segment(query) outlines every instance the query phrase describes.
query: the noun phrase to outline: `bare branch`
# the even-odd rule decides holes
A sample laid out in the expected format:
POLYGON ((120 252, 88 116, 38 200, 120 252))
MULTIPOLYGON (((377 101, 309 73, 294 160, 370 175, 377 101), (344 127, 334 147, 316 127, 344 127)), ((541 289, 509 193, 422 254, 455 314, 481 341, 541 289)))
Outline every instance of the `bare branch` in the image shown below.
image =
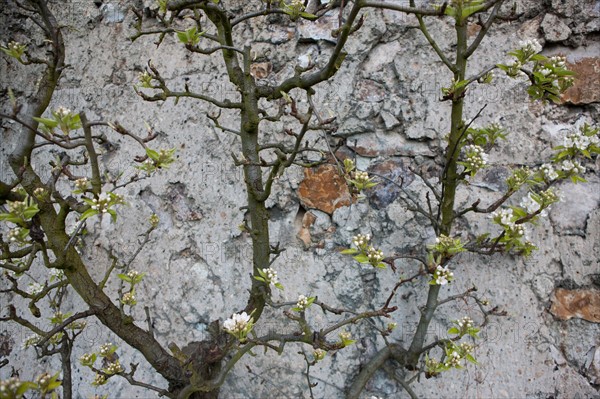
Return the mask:
POLYGON ((473 53, 478 47, 483 39, 486 35, 497 16, 501 6, 505 0, 495 0, 488 3, 490 5, 495 4, 493 9, 490 15, 485 23, 481 28, 475 40, 471 44, 466 51, 465 56, 468 57, 473 54, 473 53))

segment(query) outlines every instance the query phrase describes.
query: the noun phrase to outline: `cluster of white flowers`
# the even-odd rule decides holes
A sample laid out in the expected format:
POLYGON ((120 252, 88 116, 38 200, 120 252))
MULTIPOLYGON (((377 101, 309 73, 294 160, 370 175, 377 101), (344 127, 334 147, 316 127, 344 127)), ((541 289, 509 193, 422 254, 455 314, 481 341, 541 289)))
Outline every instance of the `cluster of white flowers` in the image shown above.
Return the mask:
POLYGON ((8 43, 8 49, 13 50, 19 50, 22 46, 22 44, 16 41, 12 41, 8 43))
POLYGON ((365 183, 369 182, 369 176, 367 172, 357 171, 355 172, 354 173, 354 178, 357 182, 361 183, 365 183))
POLYGON ((16 228, 12 229, 8 232, 8 238, 10 242, 15 242, 20 241, 22 230, 21 226, 16 228))
POLYGON ((27 204, 26 201, 7 201, 8 207, 9 212, 15 214, 20 214, 27 208, 27 204))
POLYGON ((31 295, 39 295, 44 289, 44 285, 43 285, 39 283, 35 282, 29 284, 27 289, 27 293, 31 295))
POLYGON ((122 295, 122 303, 129 306, 134 306, 136 303, 136 298, 133 292, 128 292, 122 295))
POLYGON ((52 268, 51 268, 49 272, 51 278, 58 280, 60 280, 64 278, 64 271, 60 269, 52 268))
POLYGON ((540 169, 543 174, 543 175, 548 181, 552 181, 558 178, 559 177, 552 164, 547 163, 542 165, 540 169))
POLYGON ((527 232, 524 225, 520 224, 514 224, 514 225, 510 227, 510 228, 506 230, 513 236, 518 237, 523 237, 527 238, 527 232))
POLYGON ((346 331, 343 331, 339 333, 339 336, 342 341, 348 341, 352 338, 350 333, 346 331))
POLYGON ((483 147, 476 145, 468 145, 464 147, 465 153, 465 161, 468 165, 468 169, 475 171, 480 169, 484 167, 488 162, 488 155, 484 151, 483 147))
MULTIPOLYGON (((501 123, 496 121, 497 122, 493 122, 488 126, 488 130, 495 131, 503 131, 504 129, 504 128, 501 123)), ((491 71, 490 73, 492 73, 491 71)))
POLYGON ((246 329, 247 326, 251 319, 251 318, 245 311, 240 314, 233 314, 232 317, 224 321, 223 328, 227 331, 234 334, 238 334, 246 329))
POLYGON ((561 200, 560 195, 560 193, 556 191, 552 188, 549 188, 549 189, 540 193, 543 202, 549 204, 560 201, 561 200))
POLYGON ((353 245, 359 248, 365 245, 369 242, 371 238, 370 234, 362 235, 363 234, 359 234, 355 236, 354 236, 351 241, 353 245))
POLYGON ((26 349, 31 346, 35 345, 41 341, 42 337, 35 333, 30 335, 23 341, 22 346, 22 350, 26 349))
MULTIPOLYGON (((527 212, 529 214, 533 214, 538 211, 541 207, 541 204, 536 201, 532 196, 532 195, 531 191, 521 200, 520 205, 520 207, 524 208, 527 212)), ((545 211, 542 211, 541 216, 545 216, 545 211)))
POLYGON ((313 351, 313 356, 315 361, 319 361, 323 359, 326 355, 327 352, 325 350, 318 348, 313 351))
POLYGON ((508 186, 516 190, 525 183, 526 183, 529 178, 531 174, 530 168, 526 166, 526 167, 514 169, 511 175, 507 180, 508 186))
POLYGON ((464 317, 458 320, 457 320, 456 324, 457 324, 459 328, 463 329, 467 329, 472 327, 473 325, 473 321, 470 317, 466 316, 464 316, 464 317))
POLYGON ((91 354, 86 353, 80 357, 80 362, 85 365, 91 365, 93 360, 93 355, 91 354))
POLYGON ((435 359, 433 358, 426 357, 425 365, 428 372, 436 373, 436 369, 437 369, 440 363, 435 359))
POLYGON ((138 277, 140 273, 138 271, 134 270, 130 270, 127 274, 128 277, 133 280, 137 278, 138 277))
POLYGON ((112 353, 113 345, 113 344, 109 342, 102 345, 101 344, 100 351, 99 351, 101 356, 107 356, 111 354, 112 353))
POLYGON ((502 209, 491 213, 490 217, 503 227, 507 233, 511 236, 516 237, 521 237, 526 236, 526 230, 524 224, 517 224, 513 221, 514 217, 512 209, 502 209))
POLYGON ((575 174, 580 174, 585 172, 585 168, 582 166, 578 160, 564 160, 561 165, 561 169, 566 172, 571 172, 575 174))
POLYGON ((270 284, 275 285, 279 283, 278 279, 278 275, 277 273, 274 269, 270 268, 263 268, 262 270, 270 284))
POLYGON ((155 228, 157 227, 160 221, 160 219, 158 215, 156 214, 152 214, 149 219, 151 226, 155 228))
POLYGON ((377 264, 383 260, 384 256, 383 251, 375 249, 375 248, 371 246, 368 248, 367 255, 368 259, 371 264, 377 264))
POLYGON ((6 380, 0 380, 0 393, 4 399, 4 394, 6 394, 8 398, 9 398, 13 397, 12 392, 16 391, 21 385, 21 381, 16 377, 12 377, 6 380))
POLYGON ((290 6, 300 10, 304 10, 304 1, 302 0, 292 0, 290 6))
POLYGON ((100 212, 105 213, 108 211, 109 204, 110 200, 110 197, 105 193, 101 193, 98 198, 93 199, 93 205, 91 205, 91 208, 100 212))
POLYGON ((60 320, 58 321, 62 322, 64 318, 65 320, 65 315, 60 311, 56 311, 53 316, 53 319, 60 320))
POLYGON ((86 177, 75 180, 75 185, 79 191, 84 191, 87 189, 89 182, 89 181, 86 177))
POLYGON ((540 69, 538 72, 542 74, 542 75, 546 77, 552 73, 552 70, 544 67, 545 68, 540 69))
POLYGON ((46 191, 45 188, 41 187, 39 187, 34 190, 34 196, 37 198, 42 198, 46 195, 46 191))
POLYGON ((48 383, 49 379, 51 378, 50 374, 46 373, 42 373, 37 379, 38 384, 42 387, 45 387, 48 383))
POLYGON ((575 130, 575 131, 568 133, 563 142, 564 147, 569 148, 574 148, 583 151, 587 150, 592 144, 596 146, 600 145, 600 140, 597 135, 589 136, 585 135, 579 130, 575 130))
POLYGON ((146 71, 139 73, 138 78, 141 83, 144 83, 150 81, 152 78, 150 74, 146 71))
POLYGON ((443 234, 441 234, 441 235, 435 238, 435 240, 436 244, 440 244, 441 247, 448 248, 452 247, 454 245, 454 241, 455 240, 450 237, 443 234))
POLYGON ((448 356, 445 361, 444 364, 445 367, 459 367, 462 359, 462 356, 456 351, 452 351, 448 356))
POLYGON ((473 345, 466 343, 461 343, 460 346, 461 351, 466 354, 470 354, 473 350, 473 345))
POLYGON ((105 375, 101 374, 97 373, 99 374, 96 374, 93 383, 92 381, 92 385, 96 385, 97 386, 105 384, 107 379, 106 379, 105 375))
POLYGON ((512 209, 508 208, 506 209, 501 209, 492 213, 490 217, 494 219, 498 218, 498 223, 504 226, 510 226, 514 224, 513 221, 513 213, 512 209))
POLYGON ((143 163, 147 169, 149 169, 155 166, 155 161, 149 158, 148 157, 143 163))
POLYGON ((308 307, 308 299, 306 296, 302 295, 301 294, 298 298, 297 304, 297 308, 304 310, 308 307))
POLYGON ((559 55, 555 55, 557 56, 551 56, 549 60, 551 64, 554 68, 565 68, 566 66, 566 57, 559 55))
POLYGON ((528 58, 529 57, 538 53, 542 51, 542 46, 537 39, 531 39, 527 40, 521 41, 519 43, 519 48, 523 51, 528 54, 528 58))
POLYGON ((61 106, 59 106, 56 111, 56 114, 60 117, 62 118, 69 115, 71 112, 71 110, 65 107, 61 106))
POLYGON ((508 76, 515 77, 516 77, 520 75, 526 75, 524 74, 526 73, 519 69, 523 67, 523 64, 517 59, 513 60, 506 61, 506 65, 511 69, 507 72, 508 76))
POLYGON ((436 285, 444 285, 448 284, 448 282, 452 280, 454 276, 453 272, 449 270, 448 266, 444 266, 438 265, 434 274, 434 281, 436 285))
POLYGON ((120 364, 118 360, 116 360, 106 367, 104 370, 107 374, 111 374, 110 375, 119 373, 125 370, 123 368, 120 364))

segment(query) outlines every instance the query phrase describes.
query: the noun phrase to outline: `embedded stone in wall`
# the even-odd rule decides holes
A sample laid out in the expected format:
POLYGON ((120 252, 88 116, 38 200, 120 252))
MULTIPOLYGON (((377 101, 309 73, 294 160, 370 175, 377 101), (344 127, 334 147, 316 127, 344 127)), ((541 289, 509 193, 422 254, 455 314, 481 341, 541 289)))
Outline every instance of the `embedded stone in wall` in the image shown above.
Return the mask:
POLYGON ((318 209, 331 215, 334 210, 340 207, 352 204, 352 198, 344 178, 338 174, 336 167, 332 165, 322 165, 316 168, 308 168, 304 170, 305 178, 300 184, 298 191, 299 199, 305 207, 318 209))
POLYGON ((400 125, 401 123, 395 116, 390 113, 386 111, 381 111, 380 115, 384 123, 386 130, 390 130, 400 125))
POLYGON ((302 219, 302 226, 297 236, 304 244, 305 248, 309 247, 312 241, 310 232, 310 228, 316 220, 316 216, 310 212, 306 212, 302 219))
POLYGON ((545 16, 541 24, 541 28, 544 34, 545 39, 550 42, 558 42, 566 40, 572 33, 570 28, 560 19, 555 15, 547 13, 545 16))
POLYGON ((414 179, 413 173, 409 169, 405 161, 392 159, 374 165, 368 169, 368 173, 373 173, 385 177, 392 181, 376 178, 379 184, 368 190, 369 199, 373 206, 379 209, 383 209, 396 200, 401 190, 399 186, 406 188, 414 179))
POLYGON ((552 305, 550 311, 554 316, 562 320, 568 320, 572 318, 579 318, 596 323, 600 323, 600 291, 589 289, 577 289, 571 290, 562 288, 558 288, 554 291, 552 299, 551 297, 552 305))
POLYGON ((562 200, 551 208, 549 215, 552 221, 554 226, 565 234, 576 234, 583 235, 588 225, 588 218, 593 211, 600 203, 600 180, 592 178, 585 184, 579 185, 569 182, 562 183, 561 192, 562 200))
POLYGON ((106 4, 103 4, 99 7, 102 14, 103 23, 110 24, 120 23, 124 20, 127 9, 126 9, 124 4, 117 4, 110 3, 106 4))
POLYGON ((347 142, 348 147, 357 154, 364 157, 373 158, 380 156, 413 156, 417 155, 430 156, 436 155, 431 151, 426 143, 417 142, 406 140, 402 135, 395 133, 389 133, 387 134, 378 132, 376 133, 364 133, 359 135, 348 137, 347 142))
POLYGON ((298 22, 298 35, 300 41, 316 41, 323 40, 335 43, 336 39, 332 35, 332 31, 338 28, 338 13, 335 11, 329 11, 316 21, 308 21, 301 18, 298 22))
POLYGON ((263 79, 267 77, 272 71, 273 67, 271 62, 258 62, 260 63, 255 63, 251 64, 250 69, 250 73, 254 78, 259 79, 263 79))
POLYGON ((379 102, 383 101, 386 97, 386 92, 384 87, 380 84, 372 80, 368 79, 360 80, 355 89, 355 96, 358 100, 366 102, 379 102))
POLYGON ((587 376, 591 384, 600 385, 600 346, 597 346, 594 351, 592 360, 590 365, 586 373, 587 376))
POLYGON ((573 63, 567 62, 568 68, 576 73, 576 78, 574 86, 568 89, 561 97, 562 103, 583 104, 587 104, 596 102, 600 102, 600 57, 587 57, 579 60, 573 63))
POLYGON ((202 219, 202 210, 194 204, 194 200, 188 197, 186 186, 180 182, 172 185, 168 188, 166 198, 169 202, 173 214, 178 221, 197 221, 202 219))

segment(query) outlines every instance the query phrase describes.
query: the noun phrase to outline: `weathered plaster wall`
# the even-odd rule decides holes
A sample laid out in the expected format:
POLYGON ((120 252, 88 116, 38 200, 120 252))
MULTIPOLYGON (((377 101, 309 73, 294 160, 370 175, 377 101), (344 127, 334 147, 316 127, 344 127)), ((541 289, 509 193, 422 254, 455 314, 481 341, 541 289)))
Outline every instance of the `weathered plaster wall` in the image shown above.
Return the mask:
MULTIPOLYGON (((89 119, 115 120, 143 134, 145 121, 160 132, 160 147, 177 147, 177 164, 153 177, 129 187, 123 193, 130 205, 122 209, 117 223, 92 221, 83 251, 98 278, 110 263, 108 252, 125 257, 133 251, 152 211, 162 219, 147 249, 135 260, 135 268, 148 274, 138 292, 139 302, 150 307, 159 340, 181 344, 202 339, 209 321, 225 318, 244 305, 251 251, 249 238, 239 230, 245 200, 241 171, 233 166, 229 151, 239 152, 239 140, 215 129, 205 113, 216 109, 195 101, 144 103, 131 88, 150 58, 172 87, 188 82, 191 88, 222 97, 235 96, 216 55, 208 57, 191 56, 169 36, 158 49, 149 37, 130 43, 132 14, 119 11, 123 5, 113 1, 99 10, 91 1, 57 4, 57 14, 65 19, 68 68, 53 104, 86 111, 89 119)), ((598 160, 587 162, 586 184, 561 184, 563 199, 530 235, 540 249, 531 258, 462 256, 456 263, 456 282, 443 290, 443 296, 460 293, 475 283, 481 294, 506 311, 508 316, 492 319, 475 353, 480 365, 415 384, 415 391, 423 397, 473 397, 584 398, 598 396, 600 381, 600 333, 598 295, 600 272, 600 166, 598 160), (549 312, 556 288, 578 291, 581 296, 575 307, 554 311, 572 319, 562 321, 549 312)), ((407 190, 424 199, 425 185, 407 167, 414 164, 432 176, 439 172, 439 150, 449 123, 448 103, 439 101, 440 90, 451 79, 426 43, 413 18, 391 12, 371 11, 359 33, 349 41, 347 59, 334 79, 319 86, 316 96, 324 112, 339 116, 337 136, 346 140, 339 153, 356 159, 359 168, 403 180, 407 190)), ((538 38, 547 54, 563 53, 580 73, 580 83, 560 107, 529 102, 524 83, 498 76, 494 83, 469 93, 466 116, 472 117, 487 103, 478 124, 499 120, 511 133, 507 144, 489 154, 494 166, 478 176, 470 187, 460 188, 459 203, 468 205, 481 197, 499 196, 510 165, 539 165, 569 129, 584 122, 599 124, 600 96, 600 1, 544 1, 516 1, 521 18, 494 26, 471 62, 470 72, 504 61, 520 40, 538 38)), ((271 201, 273 239, 288 248, 275 266, 286 289, 274 299, 295 300, 299 294, 316 295, 329 304, 364 310, 381 306, 399 275, 411 275, 417 265, 397 261, 398 272, 361 268, 336 252, 356 233, 369 233, 386 253, 399 252, 435 238, 422 219, 406 209, 393 185, 382 183, 369 193, 367 200, 325 212, 314 190, 302 191, 303 171, 293 167, 279 180, 271 201)), ((276 81, 309 55, 320 62, 331 47, 330 32, 337 18, 335 12, 318 27, 274 18, 244 29, 243 36, 253 45, 266 79, 276 81)), ((307 397, 300 347, 290 347, 283 356, 259 353, 240 362, 223 388, 224 398, 307 397)), ((311 370, 317 383, 315 397, 342 398, 345 385, 381 344, 367 324, 355 327, 353 335, 362 337, 353 347, 328 357, 311 370)), ((399 323, 392 339, 408 342, 426 293, 425 281, 401 289, 393 321, 399 323)), ((83 398, 95 393, 118 397, 151 397, 155 394, 135 389, 117 378, 98 390, 88 385, 94 376, 76 363, 75 391, 83 398)), ((33 349, 19 349, 25 334, 13 326, 1 324, 5 344, 0 351, 25 378, 35 365, 33 349)), ((30 92, 35 73, 1 57, 2 90, 9 86, 22 96, 30 92)), ((126 140, 112 136, 119 151, 107 151, 101 161, 113 172, 135 173, 131 160, 139 151, 126 140)), ((432 323, 431 338, 444 334, 451 320, 467 314, 478 320, 477 310, 458 303, 440 309, 432 323)), ((96 323, 91 323, 74 354, 78 357, 114 337, 96 323)), ((400 388, 382 372, 369 384, 367 393, 387 398, 405 397, 400 388)), ((430 30, 445 51, 451 50, 455 36, 449 22, 431 18, 430 30)), ((141 357, 122 345, 118 351, 124 364, 140 362, 139 379, 159 384, 161 379, 148 371, 141 357)), ((24 40, 31 24, 4 19, 1 38, 24 40)), ((4 122, 0 166, 3 176, 10 174, 5 160, 16 137, 4 122)), ((485 218, 471 218, 460 226, 461 231, 482 232, 491 225, 485 218)), ((257 329, 289 329, 278 310, 257 329)), ((281 138, 284 124, 279 122, 269 134, 274 139, 281 138)), ((322 136, 313 133, 308 140, 326 150, 322 136)), ((143 307, 138 305, 133 314, 139 323, 144 323, 143 307)), ((222 124, 235 127, 236 119, 224 113, 222 124)), ((327 322, 315 309, 315 326, 327 322)), ((564 301, 569 291, 558 291, 556 302, 564 301)), ((46 158, 37 167, 49 174, 46 158)), ((70 297, 74 308, 82 305, 75 296, 70 297)), ((13 299, 1 296, 3 309, 13 299)), ((6 377, 10 367, 4 367, 0 376, 6 377)))

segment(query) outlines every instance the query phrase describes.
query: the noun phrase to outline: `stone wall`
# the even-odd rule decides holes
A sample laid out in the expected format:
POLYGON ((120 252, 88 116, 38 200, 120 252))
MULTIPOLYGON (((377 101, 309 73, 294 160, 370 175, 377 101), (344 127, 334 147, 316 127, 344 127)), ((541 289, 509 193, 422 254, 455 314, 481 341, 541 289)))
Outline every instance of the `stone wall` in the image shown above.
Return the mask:
MULTIPOLYGON (((243 172, 234 166, 229 152, 240 152, 237 137, 222 132, 205 116, 215 108, 192 100, 144 103, 131 88, 150 59, 172 87, 189 87, 220 97, 236 96, 216 55, 205 57, 192 56, 171 36, 158 49, 149 36, 130 43, 133 16, 122 3, 83 1, 54 6, 60 18, 64 18, 68 67, 52 105, 87 111, 89 120, 115 120, 143 135, 145 121, 159 133, 160 148, 177 148, 177 163, 149 179, 132 185, 123 192, 129 205, 121 210, 117 223, 90 221, 83 251, 98 279, 110 264, 109 254, 126 257, 135 249, 150 213, 158 214, 162 223, 133 265, 148 275, 138 290, 139 304, 132 313, 139 324, 145 323, 144 305, 149 306, 157 336, 165 345, 171 341, 181 345, 204 338, 209 321, 225 318, 245 305, 251 250, 249 236, 237 228, 244 220, 243 172)), ((597 397, 600 384, 600 164, 596 160, 586 163, 586 184, 561 183, 563 201, 555 206, 530 235, 540 249, 530 257, 461 255, 455 263, 456 282, 444 288, 442 296, 458 294, 473 285, 507 316, 491 319, 475 352, 480 364, 415 383, 414 390, 422 397, 507 397, 550 398, 597 397)), ((427 186, 409 168, 416 168, 431 178, 439 174, 443 138, 449 128, 449 104, 439 101, 442 89, 452 79, 426 42, 413 17, 387 11, 370 10, 362 28, 349 40, 347 58, 335 78, 318 86, 316 99, 325 114, 337 116, 338 128, 330 142, 339 145, 337 155, 354 159, 359 168, 402 182, 404 189, 424 201, 427 186)), ((331 305, 366 311, 382 305, 397 279, 417 271, 417 264, 397 260, 397 271, 362 268, 338 253, 356 233, 370 234, 385 253, 399 253, 433 241, 435 235, 422 218, 406 208, 395 185, 383 181, 360 202, 353 198, 330 165, 311 169, 291 168, 279 179, 270 200, 272 240, 287 248, 275 266, 286 291, 276 293, 274 299, 294 301, 299 294, 310 294, 331 305)), ((510 166, 541 164, 572 127, 600 121, 600 1, 533 1, 515 1, 518 18, 493 26, 470 65, 471 73, 503 61, 520 40, 539 39, 544 45, 543 54, 564 54, 579 78, 558 106, 529 102, 524 83, 497 75, 493 85, 480 86, 467 95, 466 117, 472 117, 487 104, 476 124, 498 121, 510 132, 508 141, 489 155, 492 165, 459 191, 458 203, 467 205, 482 197, 484 203, 500 195, 510 166)), ((275 82, 309 58, 321 63, 331 49, 338 14, 335 9, 316 25, 271 17, 244 29, 243 35, 256 52, 255 75, 275 82)), ((223 387, 223 398, 307 397, 304 363, 297 347, 290 344, 283 356, 260 352, 239 362, 223 387)), ((367 322, 352 329, 359 341, 313 367, 315 398, 341 398, 348 382, 383 343, 367 322)), ((391 338, 405 344, 410 339, 426 295, 425 280, 400 290, 393 319, 398 325, 391 338)), ((7 356, 11 364, 0 370, 0 377, 7 377, 11 365, 28 378, 36 363, 34 350, 19 348, 25 333, 11 324, 0 324, 0 357, 7 356)), ((92 373, 75 362, 75 390, 83 398, 95 393, 118 397, 152 397, 156 394, 134 388, 115 378, 105 387, 91 388, 92 373)), ((131 160, 138 151, 128 140, 113 135, 101 162, 114 173, 123 172, 125 178, 135 173, 131 160)), ((36 71, 0 58, 1 90, 12 87, 19 96, 31 93, 36 71)), ((466 314, 478 320, 478 310, 459 302, 440 308, 432 324, 430 338, 444 335, 451 321, 466 314)), ((81 338, 73 356, 93 350, 106 341, 120 342, 99 324, 92 321, 81 338)), ((371 382, 366 393, 386 398, 406 397, 404 392, 382 371, 371 382)), ((452 50, 455 32, 447 19, 429 18, 428 25, 444 51, 452 50)), ((140 363, 139 379, 158 384, 164 383, 147 368, 141 356, 122 345, 118 351, 123 364, 140 363)), ((5 9, 0 38, 24 40, 32 24, 9 19, 5 9)), ((6 158, 18 134, 4 121, 0 165, 3 177, 9 175, 6 158)), ((291 329, 279 310, 270 310, 257 329, 261 331, 291 329)), ((462 221, 459 232, 482 232, 491 227, 483 216, 462 221)), ((328 154, 323 134, 311 132, 307 140, 324 151, 304 160, 317 161, 328 154)), ((272 125, 264 141, 285 139, 283 122, 272 125)), ((333 320, 315 309, 311 316, 317 326, 333 320)), ((236 127, 236 118, 224 112, 221 124, 236 127)), ((2 308, 12 301, 26 309, 24 302, 2 295, 2 308)), ((37 165, 41 173, 50 173, 46 158, 37 165)), ((74 294, 68 298, 74 310, 82 306, 74 294)), ((57 359, 52 359, 49 368, 58 369, 57 359)), ((382 327, 390 320, 373 322, 382 327)))

